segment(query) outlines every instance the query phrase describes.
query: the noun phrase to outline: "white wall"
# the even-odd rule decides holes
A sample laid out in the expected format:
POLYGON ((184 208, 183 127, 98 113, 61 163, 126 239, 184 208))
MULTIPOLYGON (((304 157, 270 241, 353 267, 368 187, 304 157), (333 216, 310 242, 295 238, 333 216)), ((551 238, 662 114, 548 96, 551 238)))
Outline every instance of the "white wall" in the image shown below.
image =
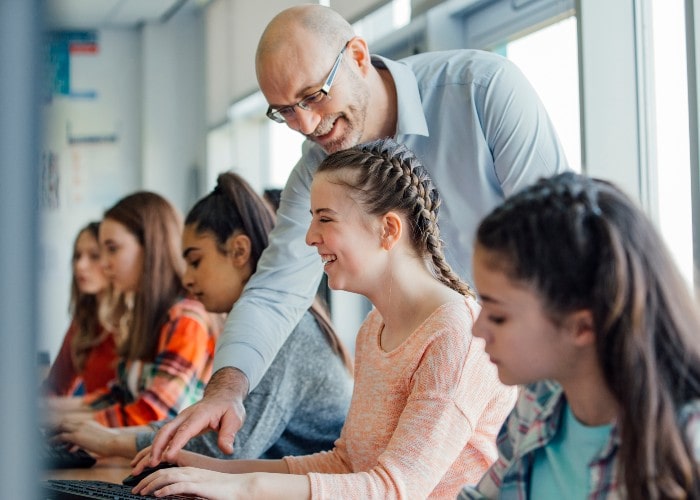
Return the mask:
POLYGON ((104 210, 128 193, 141 189, 156 191, 166 197, 183 213, 199 195, 200 175, 204 170, 205 154, 203 39, 201 16, 198 12, 184 12, 176 15, 165 24, 149 25, 134 30, 103 30, 98 33, 98 51, 94 54, 71 56, 71 87, 77 91, 94 91, 94 98, 55 96, 44 107, 45 136, 42 152, 53 152, 58 175, 58 205, 51 207, 43 205, 39 270, 40 281, 38 349, 48 351, 53 360, 69 322, 68 307, 71 273, 70 260, 75 233, 89 221, 100 218, 104 210), (68 129, 72 137, 98 139, 91 143, 69 144, 68 129))
POLYGON ((78 230, 90 220, 99 219, 104 210, 124 194, 140 187, 141 153, 140 87, 141 77, 141 35, 135 30, 99 32, 97 53, 71 57, 71 88, 77 91, 94 91, 95 98, 72 97, 55 95, 44 107, 45 136, 42 151, 44 155, 51 153, 55 155, 58 178, 58 194, 56 207, 43 206, 39 269, 40 319, 39 349, 48 350, 53 359, 69 321, 67 309, 71 276, 70 262, 73 241, 78 230), (68 128, 72 138, 81 139, 115 136, 113 141, 69 145, 68 128))
POLYGON ((205 170, 205 97, 204 32, 201 14, 197 12, 183 12, 165 24, 151 25, 143 27, 142 72, 142 118, 143 122, 142 179, 143 188, 161 193, 184 213, 189 209, 202 193, 200 188, 205 170))

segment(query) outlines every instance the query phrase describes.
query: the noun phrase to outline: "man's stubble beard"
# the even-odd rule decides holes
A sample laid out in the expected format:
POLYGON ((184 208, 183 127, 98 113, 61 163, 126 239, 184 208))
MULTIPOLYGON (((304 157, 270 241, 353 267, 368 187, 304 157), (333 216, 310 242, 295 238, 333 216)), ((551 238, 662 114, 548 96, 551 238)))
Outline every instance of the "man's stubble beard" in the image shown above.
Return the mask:
POLYGON ((353 86, 352 99, 356 104, 348 107, 348 113, 341 113, 336 120, 345 120, 349 125, 347 133, 343 136, 326 144, 323 148, 328 155, 338 151, 350 148, 358 144, 362 141, 365 130, 368 108, 369 92, 360 79, 351 73, 352 75, 350 84, 357 84, 353 86), (348 118, 349 115, 352 119, 348 118))

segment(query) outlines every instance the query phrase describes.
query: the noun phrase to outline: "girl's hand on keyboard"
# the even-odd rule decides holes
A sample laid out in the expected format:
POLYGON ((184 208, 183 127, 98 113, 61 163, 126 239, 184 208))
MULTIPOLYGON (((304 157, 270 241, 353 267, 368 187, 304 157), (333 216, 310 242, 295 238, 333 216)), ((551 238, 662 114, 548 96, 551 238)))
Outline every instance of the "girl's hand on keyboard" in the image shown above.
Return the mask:
MULTIPOLYGON (((178 454, 175 462, 171 462, 178 466, 188 466, 228 472, 227 466, 233 461, 229 460, 217 459, 185 450, 181 450, 178 454)), ((143 449, 135 455, 130 464, 133 468, 132 475, 138 475, 145 469, 151 467, 151 448, 150 446, 143 449)))
POLYGON ((235 475, 191 467, 178 467, 156 471, 145 478, 131 491, 136 494, 148 494, 160 496, 188 494, 206 498, 210 500, 233 500, 254 498, 251 491, 245 488, 245 476, 235 475))
POLYGON ((59 433, 54 438, 63 441, 71 443, 100 456, 119 456, 129 458, 133 457, 136 452, 136 434, 119 428, 108 428, 92 420, 79 422, 65 421, 58 426, 59 433))
POLYGON ((156 471, 145 478, 131 491, 135 493, 156 495, 160 497, 168 495, 194 495, 212 500, 251 499, 257 498, 266 500, 283 499, 307 499, 311 495, 309 479, 304 475, 259 472, 255 473, 231 474, 191 467, 177 467, 156 471))

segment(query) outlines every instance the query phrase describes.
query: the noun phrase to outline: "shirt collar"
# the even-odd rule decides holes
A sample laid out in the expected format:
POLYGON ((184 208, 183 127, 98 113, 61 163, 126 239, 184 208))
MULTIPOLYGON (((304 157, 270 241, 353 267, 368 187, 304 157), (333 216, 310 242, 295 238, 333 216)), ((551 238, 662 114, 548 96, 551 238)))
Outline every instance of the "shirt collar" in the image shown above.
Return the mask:
MULTIPOLYGON (((535 392, 530 395, 533 399, 534 410, 537 414, 535 419, 537 423, 531 427, 523 439, 523 450, 529 451, 546 445, 555 435, 559 427, 559 422, 563 415, 563 410, 566 400, 562 387, 554 381, 546 380, 536 384, 535 392)), ((619 446, 620 438, 618 424, 614 421, 610 437, 598 455, 598 459, 604 459, 610 456, 619 446)))
POLYGON ((531 400, 530 410, 532 419, 530 425, 525 429, 521 444, 521 452, 526 453, 546 445, 556 433, 561 416, 564 402, 563 390, 559 384, 546 380, 534 384, 525 388, 526 398, 531 400))
POLYGON ((397 96, 397 124, 396 135, 416 135, 429 136, 427 121, 424 112, 417 81, 414 74, 406 64, 388 59, 378 55, 371 55, 372 65, 379 69, 388 69, 393 79, 397 96))

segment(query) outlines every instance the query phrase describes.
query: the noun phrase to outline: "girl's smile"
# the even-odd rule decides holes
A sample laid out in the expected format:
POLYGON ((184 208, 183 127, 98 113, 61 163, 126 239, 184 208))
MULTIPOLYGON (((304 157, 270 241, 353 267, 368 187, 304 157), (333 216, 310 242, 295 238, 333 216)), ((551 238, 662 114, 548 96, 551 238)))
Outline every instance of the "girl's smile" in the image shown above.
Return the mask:
POLYGON ((312 221, 307 232, 306 243, 317 248, 327 275, 329 287, 336 290, 343 290, 358 293, 367 293, 365 284, 372 281, 368 276, 377 277, 378 271, 372 271, 376 257, 375 250, 379 248, 380 238, 373 218, 363 213, 356 201, 351 197, 347 188, 325 172, 315 175, 311 188, 312 221))

